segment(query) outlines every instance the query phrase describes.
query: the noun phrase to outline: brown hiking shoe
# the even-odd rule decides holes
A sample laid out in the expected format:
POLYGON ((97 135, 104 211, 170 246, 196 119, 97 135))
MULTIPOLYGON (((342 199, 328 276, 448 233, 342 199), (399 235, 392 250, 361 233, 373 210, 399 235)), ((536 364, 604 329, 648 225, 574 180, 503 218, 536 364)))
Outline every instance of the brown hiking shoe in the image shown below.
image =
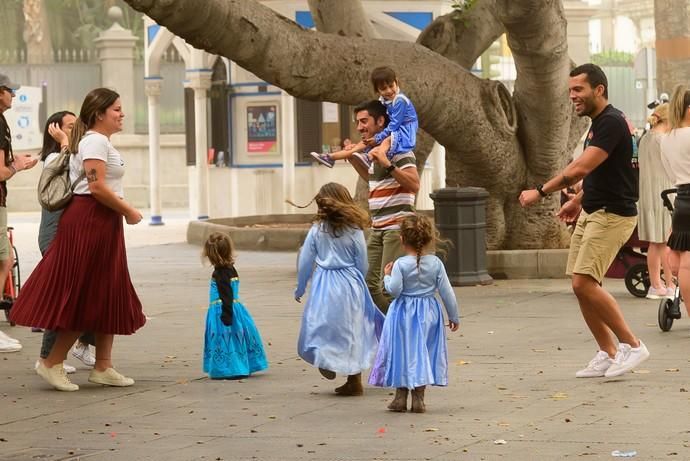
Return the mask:
POLYGON ((340 386, 335 389, 335 393, 342 396, 359 396, 363 395, 363 388, 361 380, 361 373, 357 374, 348 376, 347 381, 344 385, 340 386))
POLYGON ((391 411, 396 412, 407 412, 407 408, 408 388, 397 388, 393 401, 389 404, 387 408, 391 411))

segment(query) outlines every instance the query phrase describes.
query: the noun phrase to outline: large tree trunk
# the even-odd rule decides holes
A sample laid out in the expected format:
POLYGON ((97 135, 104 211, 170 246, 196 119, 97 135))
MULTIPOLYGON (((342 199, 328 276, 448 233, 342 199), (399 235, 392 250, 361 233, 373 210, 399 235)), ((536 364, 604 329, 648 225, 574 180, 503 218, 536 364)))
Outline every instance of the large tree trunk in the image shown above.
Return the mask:
POLYGON ((671 93, 675 85, 682 83, 687 84, 690 74, 690 19, 688 13, 688 0, 654 0, 655 27, 656 33, 657 79, 657 88, 659 92, 671 93))
POLYGON ((53 53, 46 9, 43 0, 24 0, 23 4, 24 20, 24 31, 23 36, 27 49, 27 64, 44 64, 53 62, 53 53))
POLYGON ((567 160, 571 121, 566 89, 569 64, 562 8, 560 1, 546 0, 499 2, 496 15, 509 31, 518 66, 518 83, 515 100, 500 82, 479 79, 456 63, 420 45, 394 41, 344 37, 306 30, 254 0, 208 0, 202 3, 192 0, 125 0, 196 47, 225 56, 261 78, 286 90, 295 97, 353 104, 370 97, 368 79, 371 69, 379 65, 390 65, 398 69, 407 94, 415 101, 422 128, 448 149, 447 183, 470 184, 486 188, 491 194, 488 212, 490 248, 511 248, 560 247, 564 242, 561 228, 552 217, 557 205, 555 199, 527 212, 517 207, 517 195, 521 189, 555 173, 567 160), (454 160, 462 157, 462 169, 454 160))
MULTIPOLYGON (((317 29, 322 32, 343 36, 369 38, 378 38, 378 35, 365 13, 361 0, 309 0, 308 4, 317 29)), ((357 179, 354 200, 363 208, 368 211, 369 182, 358 176, 357 179)))

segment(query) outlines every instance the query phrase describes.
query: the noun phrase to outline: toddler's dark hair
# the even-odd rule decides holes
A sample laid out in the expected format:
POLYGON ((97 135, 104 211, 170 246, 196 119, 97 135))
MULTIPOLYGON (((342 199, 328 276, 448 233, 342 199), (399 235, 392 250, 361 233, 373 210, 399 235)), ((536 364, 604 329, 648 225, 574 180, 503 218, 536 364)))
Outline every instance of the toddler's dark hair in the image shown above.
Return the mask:
POLYGON ((400 233, 403 245, 409 246, 416 251, 417 261, 417 266, 419 267, 421 257, 425 251, 435 251, 438 244, 442 244, 445 242, 440 238, 439 233, 432 223, 430 219, 425 216, 416 214, 405 217, 401 225, 400 233))
POLYGON ((203 257, 207 258, 212 265, 216 267, 231 267, 234 263, 234 246, 229 236, 219 232, 212 232, 209 236, 203 247, 203 257))
POLYGON ((398 80, 394 70, 389 67, 377 67, 372 71, 371 78, 371 82, 373 86, 375 93, 384 85, 390 85, 397 82, 398 80))

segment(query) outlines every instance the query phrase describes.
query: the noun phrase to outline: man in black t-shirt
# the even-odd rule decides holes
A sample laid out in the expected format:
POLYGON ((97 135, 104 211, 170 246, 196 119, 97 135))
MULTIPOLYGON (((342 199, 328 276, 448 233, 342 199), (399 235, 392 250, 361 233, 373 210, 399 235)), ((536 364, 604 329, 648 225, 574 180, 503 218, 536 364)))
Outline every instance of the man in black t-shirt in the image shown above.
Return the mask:
POLYGON ((522 191, 519 202, 526 207, 584 178, 582 191, 563 205, 558 215, 564 221, 580 214, 571 241, 566 273, 572 276, 572 286, 586 323, 598 343, 599 351, 586 367, 576 373, 576 377, 615 377, 630 371, 649 357, 648 350, 629 328, 616 301, 601 285, 602 279, 621 247, 629 238, 637 223, 636 202, 638 198, 637 154, 632 127, 623 114, 608 103, 608 82, 602 70, 594 64, 585 64, 571 70, 569 82, 570 98, 578 115, 591 117, 592 123, 586 139, 582 155, 569 164, 560 174, 534 189, 522 191))

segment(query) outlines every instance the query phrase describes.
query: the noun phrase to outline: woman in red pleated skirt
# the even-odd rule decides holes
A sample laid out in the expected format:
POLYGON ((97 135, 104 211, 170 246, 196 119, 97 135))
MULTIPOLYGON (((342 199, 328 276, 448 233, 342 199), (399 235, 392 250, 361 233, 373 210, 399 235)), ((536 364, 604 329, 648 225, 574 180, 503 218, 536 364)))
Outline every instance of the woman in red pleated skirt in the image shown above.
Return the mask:
POLYGON ((11 320, 21 325, 59 331, 57 339, 48 357, 39 361, 36 372, 57 390, 75 391, 80 388, 71 382, 64 371, 62 364, 68 351, 83 331, 93 331, 96 335, 96 363, 89 377, 90 382, 112 386, 131 386, 135 381, 118 373, 113 367, 111 357, 114 335, 130 335, 146 323, 142 307, 129 276, 124 240, 123 216, 128 224, 136 224, 142 220, 141 213, 123 200, 122 177, 124 173, 124 163, 119 153, 110 142, 110 136, 122 129, 123 113, 118 93, 99 87, 86 96, 71 135, 70 144, 71 152, 76 152, 70 160, 70 178, 74 187, 74 196, 63 212, 54 241, 25 284, 11 311, 11 320))

